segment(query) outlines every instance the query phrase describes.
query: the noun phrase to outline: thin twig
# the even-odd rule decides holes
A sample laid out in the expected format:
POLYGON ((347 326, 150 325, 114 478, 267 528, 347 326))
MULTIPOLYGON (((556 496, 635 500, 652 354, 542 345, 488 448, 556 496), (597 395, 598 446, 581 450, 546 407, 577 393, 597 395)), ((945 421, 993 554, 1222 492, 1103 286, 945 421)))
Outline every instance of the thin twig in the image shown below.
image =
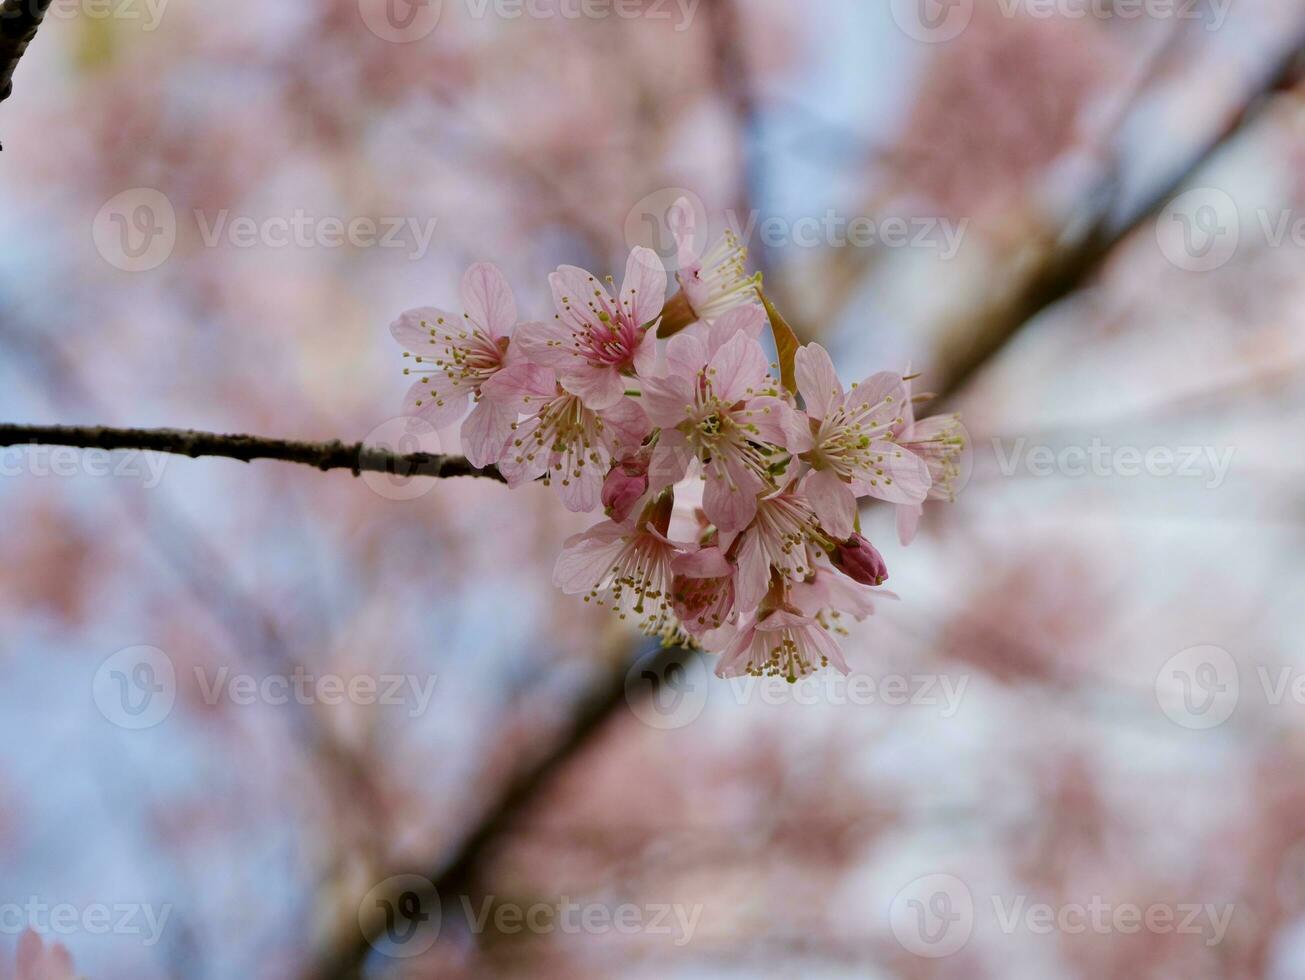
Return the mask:
POLYGON ((108 450, 143 450, 197 457, 219 457, 248 462, 259 458, 309 465, 320 470, 347 469, 357 476, 363 472, 378 472, 403 477, 477 477, 507 482, 495 467, 475 468, 464 457, 418 452, 402 454, 362 443, 322 442, 301 442, 236 434, 223 434, 166 428, 148 429, 81 426, 0 424, 0 445, 55 445, 108 450))

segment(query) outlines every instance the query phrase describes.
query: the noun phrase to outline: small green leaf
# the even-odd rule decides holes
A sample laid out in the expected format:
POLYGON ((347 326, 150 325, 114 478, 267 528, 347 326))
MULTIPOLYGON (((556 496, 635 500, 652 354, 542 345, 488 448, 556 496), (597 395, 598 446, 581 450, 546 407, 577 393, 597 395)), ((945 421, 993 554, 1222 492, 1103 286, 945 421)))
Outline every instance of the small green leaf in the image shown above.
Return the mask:
POLYGON ((763 291, 759 290, 765 308, 770 321, 778 355, 782 384, 792 395, 797 393, 795 358, 800 345, 797 335, 763 291))

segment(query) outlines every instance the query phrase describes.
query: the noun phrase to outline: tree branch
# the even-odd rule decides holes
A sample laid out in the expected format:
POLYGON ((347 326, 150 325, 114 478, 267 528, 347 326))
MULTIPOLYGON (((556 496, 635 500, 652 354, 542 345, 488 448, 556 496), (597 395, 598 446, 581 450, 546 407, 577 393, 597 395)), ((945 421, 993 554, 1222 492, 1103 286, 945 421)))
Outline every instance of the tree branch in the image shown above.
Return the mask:
POLYGON ((269 459, 308 465, 320 470, 347 469, 357 476, 363 472, 378 472, 404 477, 428 476, 437 478, 478 477, 507 482, 495 467, 475 468, 464 457, 418 452, 401 454, 362 443, 322 442, 299 442, 237 434, 230 435, 167 428, 153 429, 115 428, 93 426, 31 425, 0 424, 0 446, 25 445, 55 445, 109 450, 136 449, 195 457, 210 456, 249 462, 256 459, 269 459))
MULTIPOLYGON (((652 687, 627 688, 628 661, 616 660, 609 675, 591 687, 574 710, 574 721, 556 744, 549 746, 540 758, 523 766, 468 836, 463 839, 450 858, 422 874, 431 886, 418 896, 423 906, 434 896, 450 902, 463 898, 477 902, 477 878, 489 857, 562 770, 621 714, 622 706, 651 695, 652 687)), ((341 937, 342 945, 328 952, 304 974, 316 980, 360 980, 374 940, 380 939, 380 930, 365 935, 361 930, 341 937)), ((677 665, 684 666, 701 654, 681 648, 664 648, 648 661, 645 672, 664 679, 677 665)), ((411 868, 398 867, 389 873, 395 875, 411 873, 411 868)), ((399 894, 383 896, 399 907, 399 894)))
POLYGON ((0 103, 12 94, 12 76, 29 43, 34 37, 52 0, 4 0, 0 10, 0 103))

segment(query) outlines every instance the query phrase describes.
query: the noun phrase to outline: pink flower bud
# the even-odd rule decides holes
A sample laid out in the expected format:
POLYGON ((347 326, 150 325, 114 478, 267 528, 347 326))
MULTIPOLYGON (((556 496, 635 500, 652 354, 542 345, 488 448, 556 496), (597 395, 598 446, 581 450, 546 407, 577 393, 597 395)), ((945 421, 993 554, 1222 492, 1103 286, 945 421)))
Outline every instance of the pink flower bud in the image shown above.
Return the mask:
POLYGON ((888 571, 884 559, 869 541, 859 534, 853 534, 848 540, 839 544, 831 557, 832 563, 842 572, 861 584, 876 586, 881 584, 888 578, 888 571))
POLYGON ((626 520, 638 502, 646 493, 649 487, 648 460, 640 456, 634 456, 616 463, 607 476, 602 491, 601 500, 607 515, 618 523, 626 520))

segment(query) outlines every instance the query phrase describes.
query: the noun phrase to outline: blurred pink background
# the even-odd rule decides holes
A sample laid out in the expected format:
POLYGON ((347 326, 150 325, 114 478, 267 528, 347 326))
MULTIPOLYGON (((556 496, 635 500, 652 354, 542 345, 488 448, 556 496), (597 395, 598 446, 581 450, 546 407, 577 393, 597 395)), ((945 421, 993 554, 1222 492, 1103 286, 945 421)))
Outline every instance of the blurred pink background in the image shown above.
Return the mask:
MULTIPOLYGON (((700 659, 648 680, 646 642, 550 585, 561 541, 585 525, 548 494, 472 480, 409 481, 277 464, 17 447, 1 449, 0 978, 26 926, 68 947, 81 974, 95 978, 483 977, 1294 978, 1305 976, 1305 580, 1300 446, 1305 398, 1305 91, 1284 61, 1305 39, 1305 3, 838 0, 531 0, 281 0, 277 3, 56 0, 0 111, 0 421, 187 427, 303 439, 365 440, 406 449, 400 356, 385 327, 404 308, 453 302, 462 269, 482 259, 504 267, 526 317, 549 313, 546 273, 561 262, 617 273, 633 244, 665 245, 659 222, 681 192, 745 237, 770 292, 805 338, 827 344, 847 381, 909 365, 966 420, 974 470, 954 506, 932 506, 912 548, 898 547, 887 507, 863 515, 900 595, 844 642, 855 673, 785 683, 717 681, 700 659), (370 947, 359 932, 374 889, 399 874, 440 878, 453 862, 455 886, 370 947), (276 697, 306 676, 378 684, 377 695, 276 697), (114 698, 144 663, 162 693, 147 705, 114 698)), ((420 447, 457 452, 455 430, 420 447)))

